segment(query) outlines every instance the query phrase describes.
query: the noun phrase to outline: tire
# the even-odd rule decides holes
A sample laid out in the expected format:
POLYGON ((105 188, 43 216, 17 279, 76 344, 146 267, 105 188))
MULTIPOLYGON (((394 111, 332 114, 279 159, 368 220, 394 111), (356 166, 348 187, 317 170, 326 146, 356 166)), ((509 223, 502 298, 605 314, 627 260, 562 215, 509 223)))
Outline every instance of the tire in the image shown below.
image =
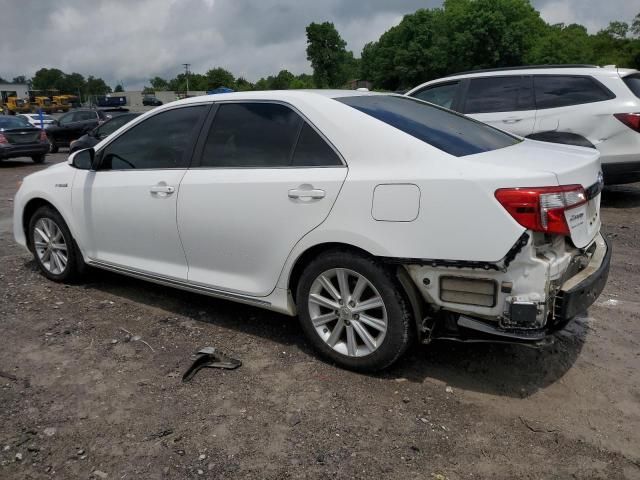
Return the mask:
POLYGON ((28 238, 29 246, 42 273, 50 280, 69 283, 79 279, 84 272, 86 267, 80 251, 63 218, 56 210, 49 206, 42 206, 34 213, 29 222, 28 238), (64 243, 65 249, 53 248, 56 253, 47 255, 45 250, 51 250, 51 246, 60 245, 64 243), (49 244, 43 240, 48 236, 53 237, 53 241, 49 244), (62 255, 60 254, 66 252, 66 264, 62 255))
POLYGON ((50 153, 56 153, 59 151, 59 147, 55 144, 55 142, 50 139, 49 141, 50 149, 50 153))
POLYGON ((44 163, 45 159, 45 154, 40 154, 42 155, 36 155, 31 157, 33 162, 37 164, 39 164, 44 163))
POLYGON ((321 355, 342 367, 357 371, 368 372, 381 370, 390 366, 406 351, 412 338, 413 320, 408 301, 400 284, 391 271, 373 259, 345 250, 334 250, 326 253, 311 262, 304 270, 299 281, 296 296, 300 323, 305 334, 313 346, 321 355), (346 284, 348 295, 343 295, 341 286, 346 284), (345 297, 351 300, 353 294, 357 303, 341 300, 345 297), (333 294, 327 286, 327 279, 333 287, 333 294), (331 300, 331 306, 326 306, 325 299, 331 300), (360 282, 366 285, 357 292, 360 282), (343 304, 335 303, 339 297, 343 304), (382 306, 376 307, 379 302, 382 306))

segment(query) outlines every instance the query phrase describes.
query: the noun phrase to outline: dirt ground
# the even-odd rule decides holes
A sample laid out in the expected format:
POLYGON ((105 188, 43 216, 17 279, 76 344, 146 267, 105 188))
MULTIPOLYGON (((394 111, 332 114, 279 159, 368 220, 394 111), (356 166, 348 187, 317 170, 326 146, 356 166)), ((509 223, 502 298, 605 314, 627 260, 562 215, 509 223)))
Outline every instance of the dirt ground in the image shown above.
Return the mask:
MULTIPOLYGON (((295 319, 245 306, 178 291, 108 273, 94 272, 85 284, 69 286, 52 283, 39 274, 30 256, 15 245, 11 232, 12 200, 18 179, 42 167, 25 160, 0 162, 0 479, 81 478, 136 479, 192 478, 233 479, 361 478, 374 479, 587 478, 640 479, 640 184, 607 188, 602 196, 604 229, 614 246, 613 266, 605 292, 585 316, 577 319, 544 351, 515 346, 438 344, 416 347, 392 369, 380 375, 361 375, 341 370, 319 360, 309 348, 295 319), (235 371, 203 370, 189 383, 182 383, 181 376, 192 361, 191 353, 206 344, 217 347, 242 360, 243 366, 235 371)), ((64 160, 66 152, 48 157, 48 164, 64 160)))

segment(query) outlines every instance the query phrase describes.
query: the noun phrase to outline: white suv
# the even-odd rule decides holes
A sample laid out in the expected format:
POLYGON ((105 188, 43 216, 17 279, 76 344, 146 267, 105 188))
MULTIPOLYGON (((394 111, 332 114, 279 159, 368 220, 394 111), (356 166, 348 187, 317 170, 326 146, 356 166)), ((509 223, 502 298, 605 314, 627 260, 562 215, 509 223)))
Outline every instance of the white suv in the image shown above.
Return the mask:
POLYGON ((458 111, 486 123, 530 139, 596 148, 600 152, 605 184, 640 182, 640 73, 636 70, 576 65, 572 66, 523 67, 504 69, 482 70, 454 75, 425 83, 409 91, 407 95, 458 111))
POLYGON ((91 149, 76 152, 65 162, 26 177, 14 200, 15 241, 31 250, 44 275, 55 281, 70 281, 88 265, 175 287, 253 305, 301 318, 302 328, 318 351, 344 367, 363 370, 385 368, 398 358, 413 339, 498 340, 538 343, 596 300, 607 279, 611 249, 599 233, 601 177, 597 150, 520 139, 445 109, 409 97, 348 91, 236 93, 197 97, 159 107, 130 122, 91 149))

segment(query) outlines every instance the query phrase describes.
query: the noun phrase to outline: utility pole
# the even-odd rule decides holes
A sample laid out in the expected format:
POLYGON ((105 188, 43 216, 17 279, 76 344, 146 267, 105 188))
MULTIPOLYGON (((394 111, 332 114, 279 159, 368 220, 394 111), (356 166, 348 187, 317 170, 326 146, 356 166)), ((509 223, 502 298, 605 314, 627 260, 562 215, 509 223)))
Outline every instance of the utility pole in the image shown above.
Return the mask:
POLYGON ((182 64, 185 68, 186 82, 186 97, 188 97, 189 89, 189 69, 190 65, 189 63, 186 63, 182 64))

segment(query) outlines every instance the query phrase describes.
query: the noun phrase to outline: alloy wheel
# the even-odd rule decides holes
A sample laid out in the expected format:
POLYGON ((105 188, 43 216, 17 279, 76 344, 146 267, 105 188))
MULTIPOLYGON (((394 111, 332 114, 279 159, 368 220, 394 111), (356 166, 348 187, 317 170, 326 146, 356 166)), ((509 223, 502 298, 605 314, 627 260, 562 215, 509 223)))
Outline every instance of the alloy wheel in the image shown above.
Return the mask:
POLYGON ((350 357, 360 357, 372 354, 382 343, 386 335, 388 324, 387 313, 383 298, 371 282, 361 274, 348 269, 334 268, 324 272, 315 279, 311 286, 308 303, 310 318, 315 330, 327 345, 337 352, 350 357))
POLYGON ((50 273, 56 275, 60 275, 65 271, 68 261, 68 248, 61 229, 52 219, 45 217, 38 219, 34 227, 33 237, 35 250, 39 260, 45 269, 50 273))

